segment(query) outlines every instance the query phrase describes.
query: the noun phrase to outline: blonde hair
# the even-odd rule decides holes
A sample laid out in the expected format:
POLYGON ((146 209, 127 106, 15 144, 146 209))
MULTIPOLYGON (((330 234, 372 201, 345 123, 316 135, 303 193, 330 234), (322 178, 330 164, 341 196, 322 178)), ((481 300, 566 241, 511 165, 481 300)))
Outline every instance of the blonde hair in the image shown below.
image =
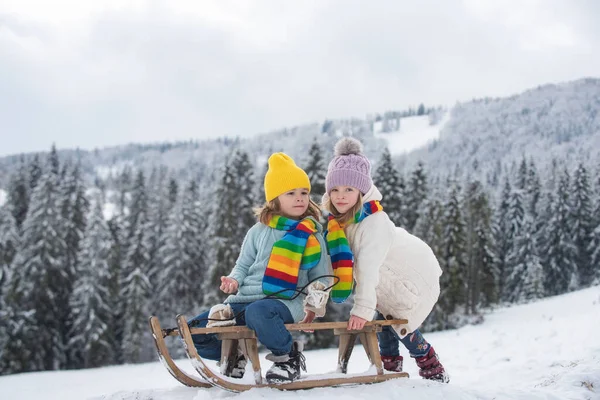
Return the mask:
MULTIPOLYGON (((273 216, 277 215, 284 216, 281 211, 281 206, 278 198, 276 198, 264 204, 264 205, 253 210, 260 223, 267 225, 273 216)), ((309 198, 309 203, 306 212, 299 217, 300 220, 309 217, 313 217, 317 221, 319 221, 321 217, 321 211, 318 205, 313 200, 309 198)))
POLYGON ((355 215, 362 209, 363 205, 363 196, 360 191, 358 197, 356 204, 347 211, 341 215, 335 207, 329 196, 327 196, 326 200, 323 204, 323 208, 332 214, 337 221, 341 224, 345 224, 353 220, 355 215))

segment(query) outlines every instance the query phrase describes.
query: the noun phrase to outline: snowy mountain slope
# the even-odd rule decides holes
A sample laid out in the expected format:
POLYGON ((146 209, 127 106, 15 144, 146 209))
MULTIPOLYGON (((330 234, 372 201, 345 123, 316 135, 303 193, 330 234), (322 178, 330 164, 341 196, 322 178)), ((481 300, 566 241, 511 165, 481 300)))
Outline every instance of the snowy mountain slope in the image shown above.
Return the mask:
POLYGON ((396 130, 388 132, 382 132, 382 122, 378 122, 374 124, 374 137, 385 141, 392 155, 404 154, 420 148, 439 138, 441 131, 450 118, 450 112, 445 112, 442 118, 436 123, 432 123, 428 115, 400 118, 400 127, 396 130))
MULTIPOLYGON (((237 395, 217 389, 196 389, 183 387, 170 376, 158 361, 152 363, 73 371, 30 373, 0 377, 1 398, 22 400, 139 399, 170 400, 211 400, 225 398, 281 400, 295 398, 327 399, 334 396, 341 400, 370 398, 397 399, 423 399, 442 398, 450 400, 473 399, 600 399, 600 317, 600 286, 529 304, 499 309, 487 315, 484 323, 455 330, 425 335, 433 344, 451 375, 451 382, 448 386, 419 379, 414 361, 405 355, 405 370, 411 374, 411 379, 391 381, 375 385, 346 388, 328 388, 294 392, 282 392, 270 389, 256 389, 237 395)), ((309 374, 333 372, 337 356, 336 349, 305 352, 309 374)), ((350 373, 362 372, 368 368, 368 362, 361 348, 357 345, 349 366, 350 373)), ((178 364, 188 371, 192 371, 188 360, 179 360, 178 364)), ((271 364, 263 359, 263 369, 271 364)))
POLYGON ((456 165, 471 166, 476 159, 483 168, 492 169, 497 167, 497 162, 501 161, 506 165, 514 161, 520 161, 524 155, 531 157, 541 165, 549 163, 553 157, 565 159, 569 162, 580 161, 597 163, 600 156, 600 79, 589 78, 567 83, 544 85, 511 97, 491 99, 489 98, 458 104, 451 109, 451 117, 435 143, 408 154, 404 160, 409 168, 421 159, 439 170, 451 169, 456 165))
POLYGON ((6 202, 7 194, 5 190, 0 189, 0 206, 1 206, 6 202))

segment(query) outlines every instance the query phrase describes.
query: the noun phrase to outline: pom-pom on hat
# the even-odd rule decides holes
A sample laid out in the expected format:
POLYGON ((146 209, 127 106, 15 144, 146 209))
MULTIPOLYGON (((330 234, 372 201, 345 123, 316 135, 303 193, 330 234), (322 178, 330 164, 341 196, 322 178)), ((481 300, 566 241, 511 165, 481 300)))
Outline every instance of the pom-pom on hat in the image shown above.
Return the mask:
POLYGON ((351 186, 357 188, 360 192, 364 194, 369 191, 372 185, 371 170, 371 165, 369 161, 362 153, 363 147, 361 143, 356 139, 350 137, 346 137, 339 140, 336 144, 334 150, 335 155, 333 159, 329 164, 326 179, 326 190, 328 195, 335 186, 351 186))
POLYGON ((280 152, 270 155, 268 162, 268 170, 265 176, 264 185, 266 201, 269 202, 284 193, 297 188, 304 188, 311 189, 310 180, 305 171, 296 165, 293 159, 285 153, 280 152))

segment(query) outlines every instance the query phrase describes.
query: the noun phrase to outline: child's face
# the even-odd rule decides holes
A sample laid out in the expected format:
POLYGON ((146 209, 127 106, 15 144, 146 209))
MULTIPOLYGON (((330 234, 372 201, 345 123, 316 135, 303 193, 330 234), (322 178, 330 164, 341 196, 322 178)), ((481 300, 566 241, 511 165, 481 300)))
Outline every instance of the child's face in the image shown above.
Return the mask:
POLYGON ((298 188, 287 192, 279 196, 278 197, 282 214, 285 216, 292 218, 297 218, 303 215, 307 211, 309 204, 309 190, 306 188, 298 188))
POLYGON ((329 196, 330 196, 331 201, 339 213, 343 214, 352 208, 357 203, 360 193, 358 189, 350 186, 335 186, 331 191, 329 196))

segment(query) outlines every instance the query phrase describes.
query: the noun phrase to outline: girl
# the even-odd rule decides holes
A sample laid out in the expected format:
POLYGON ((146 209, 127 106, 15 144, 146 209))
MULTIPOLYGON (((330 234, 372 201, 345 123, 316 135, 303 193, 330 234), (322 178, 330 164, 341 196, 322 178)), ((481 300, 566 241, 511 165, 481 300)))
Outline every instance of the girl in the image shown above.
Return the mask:
POLYGON ((352 291, 353 281, 357 281, 353 305, 347 329, 362 329, 366 322, 373 319, 376 314, 378 319, 407 318, 409 327, 408 334, 402 334, 388 326, 379 334, 380 353, 385 370, 401 372, 403 359, 399 354, 399 342, 403 343, 417 363, 422 377, 442 382, 449 382, 448 377, 434 350, 417 329, 429 314, 437 301, 440 292, 439 279, 442 272, 437 260, 429 246, 403 229, 395 227, 379 203, 383 196, 372 183, 370 162, 362 153, 362 144, 353 138, 343 138, 335 145, 335 158, 329 164, 326 179, 326 192, 323 206, 330 212, 326 235, 335 275, 341 279, 333 288, 331 296, 334 302, 343 302, 352 291))
MULTIPOLYGON (((245 325, 254 330, 259 341, 272 352, 266 358, 275 362, 265 375, 268 382, 290 382, 300 377, 300 368, 306 370, 300 344, 294 340, 283 324, 297 322, 304 316, 303 322, 312 322, 315 316, 323 317, 329 292, 323 290, 329 285, 331 268, 321 226, 317 221, 320 214, 319 206, 309 199, 311 185, 307 174, 285 153, 274 153, 268 160, 268 169, 264 181, 266 204, 256 211, 259 221, 246 234, 236 265, 227 277, 221 277, 220 290, 231 295, 224 302, 201 314, 189 322, 195 326, 245 325), (310 283, 307 296, 296 291, 310 283)), ((214 334, 203 335, 193 335, 194 342, 200 356, 209 359, 220 360, 221 343, 214 334)), ((241 379, 244 373, 246 364, 244 356, 240 354, 229 376, 241 379)))

